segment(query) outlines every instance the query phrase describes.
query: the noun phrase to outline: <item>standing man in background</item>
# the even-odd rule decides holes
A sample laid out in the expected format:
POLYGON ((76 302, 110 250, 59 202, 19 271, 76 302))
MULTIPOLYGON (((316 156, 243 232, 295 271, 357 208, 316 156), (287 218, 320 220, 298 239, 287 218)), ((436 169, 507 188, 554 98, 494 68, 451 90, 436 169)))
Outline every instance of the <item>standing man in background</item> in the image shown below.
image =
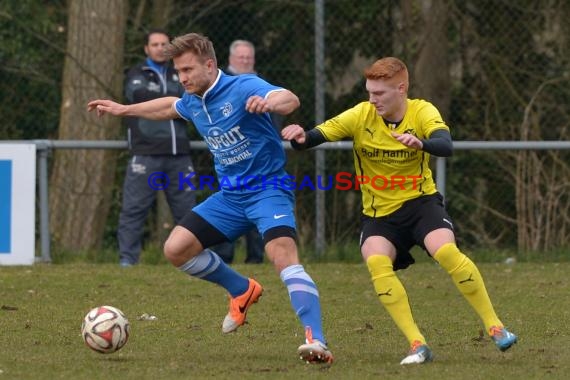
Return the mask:
MULTIPOLYGON (((187 211, 195 205, 195 195, 188 186, 183 190, 178 190, 178 173, 186 174, 194 171, 190 153, 190 145, 187 133, 187 123, 183 119, 163 120, 150 120, 139 117, 127 117, 126 121, 128 142, 131 155, 127 168, 123 188, 122 204, 118 226, 119 262, 121 266, 126 267, 138 264, 141 252, 144 224, 149 211, 156 199, 156 191, 148 183, 148 176, 152 173, 163 172, 171 182, 165 186, 165 194, 175 222, 178 223, 187 211)), ((146 33, 144 49, 146 59, 130 69, 125 78, 125 96, 128 103, 133 104, 167 96, 181 97, 185 90, 179 82, 177 73, 164 55, 164 49, 169 43, 169 36, 164 30, 154 29, 146 33)))
POLYGON ((229 51, 229 64, 224 72, 231 75, 248 74, 257 74, 255 70, 255 47, 250 41, 244 40, 235 40, 230 44, 229 51))

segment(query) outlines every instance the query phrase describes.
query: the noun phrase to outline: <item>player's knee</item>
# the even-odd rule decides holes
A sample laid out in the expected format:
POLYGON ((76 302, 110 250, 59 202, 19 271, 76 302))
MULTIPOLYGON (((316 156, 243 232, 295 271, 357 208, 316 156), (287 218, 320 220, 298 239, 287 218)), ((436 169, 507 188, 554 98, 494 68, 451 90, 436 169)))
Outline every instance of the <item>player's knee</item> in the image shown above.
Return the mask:
POLYGON ((175 257, 179 256, 179 249, 177 248, 177 244, 170 238, 168 238, 164 244, 163 249, 163 253, 166 259, 172 262, 175 257))
POLYGON ((292 265, 299 264, 298 254, 296 244, 294 240, 288 237, 282 237, 271 240, 267 243, 266 248, 267 256, 274 266, 277 272, 280 273, 284 269, 292 265))
POLYGON ((455 243, 446 243, 437 249, 433 256, 434 259, 450 274, 456 271, 459 266, 461 265, 464 260, 465 256, 458 248, 455 243))
POLYGON ((183 227, 177 226, 173 230, 164 244, 163 249, 163 253, 166 259, 176 266, 182 265, 202 251, 203 247, 193 233, 183 227))
POLYGON ((377 278, 380 278, 392 275, 394 274, 393 269, 393 264, 391 258, 385 255, 376 254, 370 256, 366 259, 366 263, 372 279, 373 281, 377 278))
POLYGON ((193 244, 183 244, 182 242, 171 236, 166 241, 163 247, 163 253, 166 259, 174 265, 179 266, 184 264, 198 253, 198 250, 195 254, 196 249, 193 249, 193 244))

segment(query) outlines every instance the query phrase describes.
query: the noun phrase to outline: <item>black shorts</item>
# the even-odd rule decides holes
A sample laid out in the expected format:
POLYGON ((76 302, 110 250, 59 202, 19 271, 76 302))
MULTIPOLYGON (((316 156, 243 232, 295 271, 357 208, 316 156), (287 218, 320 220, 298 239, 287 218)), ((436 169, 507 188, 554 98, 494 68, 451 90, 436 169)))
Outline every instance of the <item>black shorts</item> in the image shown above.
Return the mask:
MULTIPOLYGON (((200 242, 204 248, 208 248, 218 244, 230 241, 224 234, 194 211, 189 211, 180 222, 179 225, 192 232, 200 242)), ((264 245, 274 239, 281 237, 290 237, 295 240, 297 239, 296 230, 288 226, 277 226, 267 230, 263 235, 263 239, 264 245)))
POLYGON ((389 215, 376 218, 363 216, 360 240, 360 247, 369 236, 383 236, 395 246, 397 253, 394 263, 394 270, 403 269, 414 263, 414 259, 409 251, 416 244, 425 250, 424 239, 429 232, 442 228, 453 229, 453 223, 446 210, 440 192, 430 195, 426 195, 407 201, 397 210, 389 215))

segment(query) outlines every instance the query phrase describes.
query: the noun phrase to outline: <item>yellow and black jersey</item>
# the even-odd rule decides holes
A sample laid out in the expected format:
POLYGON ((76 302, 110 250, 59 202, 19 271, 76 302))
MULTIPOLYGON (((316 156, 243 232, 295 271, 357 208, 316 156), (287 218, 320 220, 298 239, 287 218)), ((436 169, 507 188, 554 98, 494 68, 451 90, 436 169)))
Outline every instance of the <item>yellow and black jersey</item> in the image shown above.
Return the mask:
POLYGON ((390 214, 400 208, 405 201, 436 192, 436 188, 429 165, 429 153, 407 147, 396 140, 390 133, 395 132, 402 134, 409 133, 420 139, 428 139, 434 130, 442 129, 449 130, 436 107, 426 101, 418 99, 407 99, 407 110, 403 119, 399 124, 387 125, 371 103, 363 102, 316 127, 323 134, 327 141, 337 141, 351 138, 354 144, 353 151, 356 174, 356 180, 360 183, 364 214, 371 217, 378 217, 390 214))

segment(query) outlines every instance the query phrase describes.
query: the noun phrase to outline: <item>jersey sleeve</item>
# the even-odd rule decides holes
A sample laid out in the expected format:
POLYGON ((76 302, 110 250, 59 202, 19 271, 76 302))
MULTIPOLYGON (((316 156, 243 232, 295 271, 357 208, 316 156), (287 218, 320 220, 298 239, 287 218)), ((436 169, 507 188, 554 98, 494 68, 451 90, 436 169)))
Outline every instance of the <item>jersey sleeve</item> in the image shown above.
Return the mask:
POLYGON ((354 107, 349 109, 334 117, 315 127, 323 134, 323 135, 327 141, 333 142, 354 137, 355 130, 359 124, 359 121, 362 120, 363 104, 362 102, 354 107))
POLYGON ((239 86, 240 90, 244 92, 244 98, 246 99, 252 96, 257 95, 265 99, 269 96, 270 93, 277 91, 283 91, 284 88, 271 84, 266 81, 258 76, 254 74, 243 74, 239 76, 240 78, 240 84, 239 86))
POLYGON ((441 115, 435 106, 429 102, 425 102, 424 106, 419 110, 418 119, 423 121, 422 124, 422 131, 425 138, 429 138, 432 133, 437 130, 445 130, 449 132, 449 128, 443 120, 441 115))
POLYGON ((174 102, 173 106, 175 111, 184 119, 191 122, 190 107, 189 108, 190 97, 186 94, 184 94, 181 98, 174 102))

